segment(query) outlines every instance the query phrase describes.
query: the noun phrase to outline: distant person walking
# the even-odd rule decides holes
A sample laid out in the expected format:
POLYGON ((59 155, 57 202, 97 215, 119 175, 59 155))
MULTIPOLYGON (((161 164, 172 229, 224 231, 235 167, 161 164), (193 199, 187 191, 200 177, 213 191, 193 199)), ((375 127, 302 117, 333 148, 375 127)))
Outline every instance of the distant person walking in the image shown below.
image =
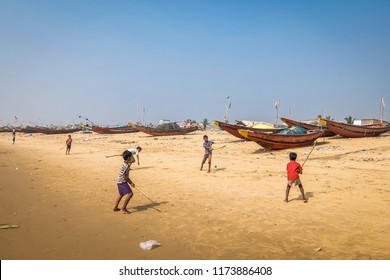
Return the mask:
POLYGON ((287 165, 287 177, 288 181, 287 184, 285 202, 289 202, 288 198, 290 189, 295 183, 296 186, 297 184, 300 189, 304 203, 308 202, 305 196, 304 190, 301 181, 298 174, 302 174, 303 169, 301 165, 297 162, 296 163, 297 155, 294 151, 289 154, 290 161, 287 165))
POLYGON ((16 137, 16 133, 15 129, 12 130, 12 134, 13 138, 12 136, 13 140, 13 144, 15 144, 16 137))
POLYGON ((130 152, 131 152, 131 157, 130 164, 129 164, 131 168, 131 164, 135 162, 135 160, 134 156, 138 157, 137 158, 137 164, 140 165, 139 158, 139 154, 142 150, 143 149, 139 146, 135 147, 137 148, 131 148, 126 150, 130 152))
POLYGON ((129 176, 131 160, 133 156, 131 152, 127 150, 125 150, 122 155, 124 161, 121 166, 119 170, 119 173, 116 181, 117 183, 119 195, 117 199, 113 210, 118 211, 123 210, 121 211, 125 214, 130 214, 130 211, 128 211, 127 206, 129 202, 133 195, 132 189, 130 188, 129 184, 133 187, 135 187, 135 185, 132 181, 129 176), (125 195, 126 197, 124 203, 122 207, 123 208, 119 208, 119 204, 121 200, 125 195))
POLYGON ((69 155, 70 153, 71 148, 72 144, 72 140, 73 141, 70 134, 69 136, 68 134, 68 139, 66 141, 66 155, 69 155))
POLYGON ((204 151, 204 156, 202 161, 200 170, 202 171, 204 163, 208 160, 208 173, 210 173, 211 165, 212 152, 213 148, 212 149, 213 142, 209 141, 208 140, 208 136, 206 135, 204 135, 203 138, 204 141, 203 146, 205 150, 204 151))

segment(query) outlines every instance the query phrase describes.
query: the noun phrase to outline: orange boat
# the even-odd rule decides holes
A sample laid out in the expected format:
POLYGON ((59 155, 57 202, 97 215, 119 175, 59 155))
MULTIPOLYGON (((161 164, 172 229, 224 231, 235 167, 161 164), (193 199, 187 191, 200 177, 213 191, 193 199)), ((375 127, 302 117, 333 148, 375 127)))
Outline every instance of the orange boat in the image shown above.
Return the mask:
POLYGON ((306 134, 274 134, 259 132, 254 132, 247 130, 239 130, 240 134, 247 139, 255 142, 261 146, 267 149, 276 150, 286 149, 300 147, 312 145, 314 141, 323 135, 325 131, 317 131, 309 132, 306 134))

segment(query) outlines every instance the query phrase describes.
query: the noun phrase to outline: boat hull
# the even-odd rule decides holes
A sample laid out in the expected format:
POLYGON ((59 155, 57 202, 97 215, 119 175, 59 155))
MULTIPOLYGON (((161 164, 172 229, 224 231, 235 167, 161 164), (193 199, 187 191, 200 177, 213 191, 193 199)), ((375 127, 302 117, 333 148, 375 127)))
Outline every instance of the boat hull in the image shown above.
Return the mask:
POLYGON ((39 127, 35 127, 27 126, 26 128, 22 128, 21 131, 21 132, 28 133, 34 133, 53 134, 66 134, 73 133, 79 131, 81 131, 81 128, 63 129, 55 129, 39 127))
POLYGON ((243 139, 247 139, 239 133, 239 130, 249 130, 253 132, 266 132, 277 133, 284 129, 280 129, 276 128, 274 129, 270 129, 252 128, 241 125, 237 125, 229 124, 227 123, 214 120, 214 124, 232 135, 238 138, 243 139))
POLYGON ((308 130, 324 130, 324 137, 329 137, 334 136, 337 134, 330 130, 325 126, 319 126, 305 123, 289 119, 285 118, 282 118, 280 119, 290 127, 293 126, 300 126, 308 130))
POLYGON ((254 132, 246 130, 239 130, 239 133, 247 139, 255 142, 261 146, 267 149, 274 150, 279 150, 300 147, 308 146, 313 144, 315 140, 316 140, 324 134, 324 131, 314 132, 310 132, 306 134, 292 135, 270 134, 266 133, 254 132))
POLYGON ((178 129, 168 130, 158 129, 154 128, 135 125, 136 129, 137 129, 140 131, 153 136, 163 136, 182 135, 187 134, 195 131, 198 130, 198 127, 194 127, 178 129))
POLYGON ((130 133, 134 133, 140 131, 136 128, 132 127, 128 127, 124 128, 125 127, 117 128, 111 128, 107 127, 93 126, 92 129, 92 131, 100 134, 119 134, 130 133))
POLYGON ((339 135, 343 137, 350 138, 374 137, 380 136, 380 135, 389 131, 390 131, 390 125, 384 125, 386 126, 378 125, 372 125, 360 126, 348 124, 327 120, 323 120, 321 121, 326 122, 328 129, 339 135))

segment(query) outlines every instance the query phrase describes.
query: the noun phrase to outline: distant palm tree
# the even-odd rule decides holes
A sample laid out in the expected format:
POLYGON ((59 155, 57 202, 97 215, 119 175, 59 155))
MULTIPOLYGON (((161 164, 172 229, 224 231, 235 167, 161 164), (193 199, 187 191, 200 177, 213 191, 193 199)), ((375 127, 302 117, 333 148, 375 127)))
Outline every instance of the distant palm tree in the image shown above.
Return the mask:
POLYGON ((206 128, 208 124, 211 124, 209 123, 207 118, 205 118, 202 123, 205 131, 206 131, 206 128))
POLYGON ((351 117, 353 116, 347 116, 349 117, 345 117, 344 120, 349 124, 353 124, 355 119, 356 118, 351 117))
POLYGON ((329 116, 323 117, 322 115, 318 115, 317 118, 321 118, 327 120, 331 120, 331 116, 329 116))

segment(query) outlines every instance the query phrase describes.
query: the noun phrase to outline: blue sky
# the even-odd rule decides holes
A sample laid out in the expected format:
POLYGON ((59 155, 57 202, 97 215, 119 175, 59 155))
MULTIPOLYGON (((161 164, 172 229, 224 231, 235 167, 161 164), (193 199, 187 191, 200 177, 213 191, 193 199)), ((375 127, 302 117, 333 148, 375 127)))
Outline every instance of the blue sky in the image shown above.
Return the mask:
POLYGON ((228 95, 232 104, 228 120, 245 119, 275 122, 275 101, 280 99, 279 115, 299 120, 311 119, 322 113, 341 120, 350 115, 356 118, 379 118, 381 96, 389 104, 385 109, 385 119, 390 119, 390 1, 216 1, 209 0, 167 1, 130 0, 116 1, 42 1, 0 0, 0 125, 13 122, 15 116, 24 121, 42 124, 79 122, 78 115, 83 115, 100 124, 122 124, 136 121, 142 116, 137 108, 146 108, 146 121, 154 123, 161 119, 180 121, 188 118, 200 121, 204 118, 222 120, 228 95))

